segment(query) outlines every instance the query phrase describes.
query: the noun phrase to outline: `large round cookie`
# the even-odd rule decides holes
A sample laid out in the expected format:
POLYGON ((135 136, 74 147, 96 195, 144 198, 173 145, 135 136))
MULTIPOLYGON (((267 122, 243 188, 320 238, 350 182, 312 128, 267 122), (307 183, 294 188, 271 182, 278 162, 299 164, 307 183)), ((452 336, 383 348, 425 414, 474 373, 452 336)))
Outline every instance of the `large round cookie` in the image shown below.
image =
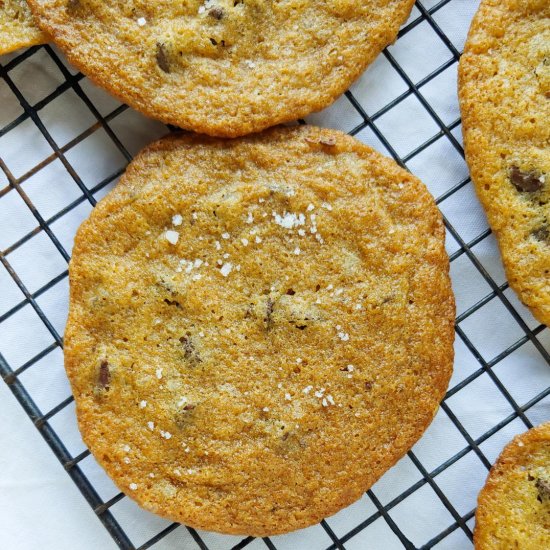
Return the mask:
POLYGON ((510 285, 541 322, 550 325, 550 2, 546 0, 484 0, 474 18, 460 63, 459 78, 459 91, 466 157, 477 192, 486 210, 491 227, 497 237, 510 285))
POLYGON ((532 429, 518 436, 505 448, 490 472, 486 484, 479 495, 474 538, 476 550, 541 550, 550 548, 550 422, 532 429))
POLYGON ((33 20, 32 15, 26 1, 22 0, 0 0, 0 54, 4 54, 15 50, 22 47, 26 47, 42 43, 46 41, 46 36, 35 24, 33 20))
POLYGON ((411 9, 414 0, 332 0, 213 0, 151 1, 147 2, 103 0, 31 0, 30 4, 41 27, 47 30, 73 63, 94 80, 133 107, 152 117, 187 129, 218 136, 233 137, 260 130, 278 123, 296 119, 325 107, 342 94, 384 47, 393 41, 411 9))
POLYGON ((415 443, 431 421, 444 394, 452 371, 454 302, 449 280, 443 225, 433 200, 421 182, 386 158, 342 133, 310 127, 280 128, 233 141, 187 136, 169 137, 149 147, 132 162, 118 186, 101 202, 78 231, 70 268, 70 312, 65 339, 66 366, 76 400, 80 428, 88 446, 120 488, 149 510, 196 527, 230 533, 265 535, 306 527, 356 500, 415 443))

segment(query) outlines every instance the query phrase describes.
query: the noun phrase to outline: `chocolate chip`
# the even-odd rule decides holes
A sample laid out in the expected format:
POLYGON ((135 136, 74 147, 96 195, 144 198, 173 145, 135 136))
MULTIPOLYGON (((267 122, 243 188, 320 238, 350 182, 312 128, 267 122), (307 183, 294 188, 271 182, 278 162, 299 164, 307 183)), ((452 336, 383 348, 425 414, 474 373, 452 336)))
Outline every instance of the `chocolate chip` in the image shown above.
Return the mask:
POLYGON ((196 405, 194 404, 187 404, 181 409, 184 411, 190 411, 196 408, 196 405))
POLYGON ((550 230, 548 226, 542 226, 532 232, 532 236, 538 241, 542 242, 543 243, 550 244, 550 230))
POLYGON ((166 73, 170 73, 169 59, 167 53, 166 46, 162 43, 157 42, 156 61, 160 69, 166 73))
POLYGON ((208 11, 208 15, 212 17, 217 20, 221 20, 224 16, 225 12, 223 8, 219 6, 215 6, 208 11))
POLYGON ((510 169, 509 175, 511 183, 515 186, 518 191, 523 192, 534 192, 538 191, 542 188, 543 184, 540 179, 540 174, 538 174, 534 171, 523 171, 516 166, 514 164, 510 169))
POLYGON ((110 372, 109 365, 107 361, 103 361, 100 365, 98 380, 98 384, 103 388, 108 389, 110 382, 110 372))
POLYGON ((179 308, 181 308, 181 304, 176 300, 174 300, 164 299, 164 302, 168 305, 175 306, 179 308))
POLYGON ((374 382, 365 382, 365 389, 366 391, 370 391, 372 388, 374 384, 372 383, 374 382))
POLYGON ((538 492, 537 500, 542 503, 545 500, 550 502, 550 481, 544 480, 538 477, 535 482, 535 487, 537 488, 538 492))

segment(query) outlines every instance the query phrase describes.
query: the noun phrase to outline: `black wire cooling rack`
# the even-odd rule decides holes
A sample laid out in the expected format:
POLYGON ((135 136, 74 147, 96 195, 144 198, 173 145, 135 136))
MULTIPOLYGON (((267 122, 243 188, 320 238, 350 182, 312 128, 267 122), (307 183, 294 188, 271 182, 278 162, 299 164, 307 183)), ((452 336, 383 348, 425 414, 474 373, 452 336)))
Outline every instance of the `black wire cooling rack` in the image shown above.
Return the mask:
MULTIPOLYGON (((28 387, 38 363, 47 362, 63 345, 62 336, 40 302, 40 298, 68 278, 67 267, 31 293, 12 259, 29 241, 41 234, 47 236, 66 263, 71 256, 53 228, 69 213, 87 203, 93 207, 99 194, 117 180, 132 155, 117 132, 116 120, 130 110, 120 103, 108 112, 99 112, 83 74, 73 72, 53 47, 47 45, 29 49, 17 55, 0 59, 0 80, 17 99, 23 112, 0 129, 0 201, 10 193, 16 194, 32 215, 35 227, 0 251, 0 262, 21 293, 21 299, 7 311, 0 312, 0 331, 24 309, 31 308, 51 337, 51 343, 22 364, 13 365, 0 352, 0 372, 3 379, 116 543, 121 549, 176 548, 300 548, 352 549, 361 548, 465 548, 471 544, 475 509, 461 510, 455 504, 452 485, 446 482, 459 462, 472 456, 478 460, 485 475, 495 457, 488 458, 484 444, 516 421, 514 433, 532 427, 530 412, 535 407, 547 407, 550 385, 538 388, 525 400, 514 395, 514 380, 498 371, 499 366, 523 351, 542 369, 550 367, 548 329, 533 322, 508 288, 479 257, 479 247, 492 238, 487 226, 475 235, 457 228, 456 220, 447 219, 445 205, 449 200, 462 200, 460 192, 472 185, 467 177, 453 183, 436 197, 443 214, 451 247, 451 267, 466 260, 485 291, 459 313, 456 322, 457 344, 471 355, 473 365, 463 377, 450 388, 439 412, 460 435, 460 444, 452 446, 451 455, 436 464, 428 463, 414 450, 409 452, 406 459, 411 472, 388 498, 382 498, 374 488, 365 495, 365 511, 357 521, 336 527, 331 517, 314 528, 324 536, 294 538, 290 546, 279 537, 259 539, 215 536, 176 524, 167 524, 145 540, 136 541, 117 516, 117 504, 127 499, 121 492, 107 499, 102 498, 92 476, 85 473, 82 462, 91 458, 88 449, 72 455, 55 422, 56 416, 67 410, 74 398, 68 397, 48 410, 40 410, 28 387), (123 157, 122 167, 90 186, 70 161, 71 150, 95 133, 102 131, 123 157), (44 216, 26 191, 25 183, 54 162, 60 162, 79 192, 77 198, 49 216, 44 216), (483 376, 506 402, 509 412, 497 422, 480 430, 464 422, 455 410, 453 398, 472 389, 483 376), (91 116, 91 124, 61 147, 41 117, 51 104, 69 91, 74 92, 91 116), (16 177, 3 156, 1 142, 23 125, 31 123, 51 148, 51 154, 16 177), (468 329, 468 322, 489 306, 516 325, 518 338, 503 344, 489 359, 479 350, 479 338, 468 329), (32 104, 15 74, 37 54, 54 63, 61 75, 61 82, 49 94, 32 104), (426 487, 446 512, 443 520, 434 517, 434 534, 427 540, 419 540, 396 512, 405 501, 418 494, 420 515, 426 487), (185 531, 184 546, 172 535, 177 529, 185 531)), ((439 98, 430 93, 432 83, 455 71, 460 53, 450 33, 453 29, 440 23, 439 15, 468 8, 472 14, 478 2, 467 0, 416 1, 411 18, 399 33, 397 45, 382 52, 382 61, 392 67, 402 90, 371 113, 358 98, 353 86, 345 95, 352 113, 353 127, 347 129, 351 135, 367 136, 401 165, 415 171, 415 162, 424 155, 437 154, 437 145, 445 141, 463 163, 463 151, 460 140, 460 119, 446 120, 439 108, 439 98), (387 135, 384 122, 388 115, 412 100, 430 118, 434 132, 406 154, 402 154, 395 139, 387 135), (444 50, 446 59, 428 74, 418 78, 399 62, 399 43, 419 33, 428 32, 437 37, 438 47, 444 50)))

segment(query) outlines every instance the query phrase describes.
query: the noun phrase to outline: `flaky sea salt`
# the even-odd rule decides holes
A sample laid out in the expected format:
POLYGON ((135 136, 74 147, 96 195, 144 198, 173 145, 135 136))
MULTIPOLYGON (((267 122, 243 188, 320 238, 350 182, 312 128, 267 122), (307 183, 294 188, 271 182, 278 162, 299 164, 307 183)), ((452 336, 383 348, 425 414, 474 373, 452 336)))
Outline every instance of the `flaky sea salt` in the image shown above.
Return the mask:
POLYGON ((179 226, 181 225, 183 221, 183 217, 179 214, 177 214, 172 217, 172 224, 175 226, 179 226))
POLYGON ((305 224, 305 217, 303 213, 297 214, 285 212, 282 216, 273 211, 273 214, 275 223, 287 229, 291 229, 297 226, 305 224))
POLYGON ((176 231, 171 230, 167 230, 165 233, 165 237, 167 241, 174 245, 178 243, 179 237, 179 233, 176 231))
POLYGON ((232 265, 231 263, 227 262, 228 263, 224 263, 220 269, 220 274, 221 272, 222 276, 227 277, 231 271, 233 266, 232 265))

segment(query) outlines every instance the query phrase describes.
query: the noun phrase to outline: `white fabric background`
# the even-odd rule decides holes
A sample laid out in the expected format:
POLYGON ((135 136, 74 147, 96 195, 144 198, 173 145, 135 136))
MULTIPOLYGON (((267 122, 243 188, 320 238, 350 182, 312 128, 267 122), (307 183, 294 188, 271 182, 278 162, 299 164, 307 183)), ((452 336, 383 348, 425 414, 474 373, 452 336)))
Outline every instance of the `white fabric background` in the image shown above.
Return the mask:
MULTIPOLYGON (((116 548, 111 539, 4 384, 0 383, 0 549, 83 550, 116 548)), ((52 150, 30 118, 0 138, 0 156, 45 220, 83 195, 59 160, 51 161, 30 178, 25 172, 52 155, 52 150)), ((478 438, 514 411, 485 372, 446 401, 472 438, 478 438)), ((415 545, 422 545, 455 521, 429 486, 425 485, 389 511, 392 518, 415 545)), ((488 362, 525 334, 497 297, 460 323, 463 330, 488 362)), ((550 369, 532 343, 524 344, 493 367, 494 372, 520 407, 550 385, 550 369)), ((413 94, 408 96, 375 122, 400 156, 408 153, 440 130, 413 94)), ((43 230, 5 256, 31 294, 67 269, 67 264, 43 230)), ((52 343, 52 337, 28 304, 0 324, 0 352, 14 370, 52 343)), ((425 21, 389 49, 414 82, 418 82, 451 57, 450 52, 425 21)), ((125 160, 103 129, 98 129, 64 154, 89 189, 124 165, 125 160)), ((467 176, 466 166, 447 138, 441 137, 406 165, 423 180, 437 197, 467 176)), ((472 450, 434 479, 461 515, 471 511, 488 472, 472 450)), ((68 90, 40 110, 38 115, 60 148, 97 122, 73 90, 68 90)), ((19 377, 44 414, 70 394, 62 363, 62 352, 56 348, 19 377)), ((369 116, 409 88, 382 55, 350 89, 369 116)), ((40 50, 8 73, 30 104, 35 105, 65 81, 46 51, 40 50)), ((429 472, 467 446, 466 441, 442 410, 413 451, 429 472)), ((464 240, 470 241, 488 227, 470 183, 439 205, 464 240)), ((5 250, 39 225, 16 190, 0 195, 0 250, 5 250)), ((466 254, 453 261, 451 271, 459 315, 492 291, 466 254)), ((164 127, 128 110, 109 121, 112 129, 132 154, 166 131, 164 127)), ((447 125, 457 118, 456 63, 419 90, 447 125)), ((124 499, 112 510, 137 547, 161 530, 168 523, 138 509, 130 500, 124 499)), ((478 1, 452 0, 433 17, 460 51, 478 1)), ((423 477, 407 456, 372 488, 384 505, 423 477)), ((402 548, 384 520, 378 519, 344 545, 350 550, 402 548)), ((39 306, 62 335, 67 309, 67 278, 62 276, 56 285, 36 298, 39 306)), ((344 96, 324 112, 308 117, 310 122, 349 131, 362 121, 360 116, 344 96)), ((322 549, 332 542, 320 525, 300 532, 271 539, 278 549, 322 549)), ((52 232, 70 254, 74 232, 92 207, 84 200, 51 224, 52 232)), ((327 521, 340 537, 377 510, 367 496, 327 521)), ((76 427, 72 404, 50 421, 74 457, 84 449, 76 427)), ((506 281, 493 237, 489 236, 474 247, 472 251, 498 284, 506 281)), ((492 462, 508 440, 526 426, 517 418, 479 445, 486 457, 492 462)), ((0 264, 0 316, 22 301, 23 296, 6 270, 0 264)), ((455 369, 451 389, 481 366, 457 337, 455 369)), ((90 456, 80 466, 106 501, 118 492, 90 456)), ((24 112, 4 81, 0 78, 0 129, 24 112)), ((120 104, 84 80, 80 84, 103 116, 120 104)), ((197 548, 186 530, 181 527, 153 548, 197 548)), ((550 419, 550 401, 548 397, 526 412, 533 425, 550 419)), ((226 549, 237 543, 241 538, 200 533, 209 548, 226 549)), ((459 528, 436 548, 461 549, 472 545, 459 528)), ((531 329, 539 325, 509 289, 504 293, 531 329)), ((371 129, 363 129, 356 137, 385 152, 371 129)), ((538 333, 539 342, 550 349, 549 329, 538 333)), ((452 253, 460 247, 449 235, 446 248, 452 253)), ((256 540, 246 548, 265 548, 264 542, 256 540)), ((8 184, 0 170, 0 191, 8 184)), ((108 191, 109 186, 93 194, 98 199, 108 191)), ((0 57, 3 66, 17 55, 0 57)), ((436 4, 435 0, 424 0, 426 9, 436 4)), ((451 132, 460 141, 460 126, 451 132)), ((419 14, 415 7, 411 20, 419 14)))

